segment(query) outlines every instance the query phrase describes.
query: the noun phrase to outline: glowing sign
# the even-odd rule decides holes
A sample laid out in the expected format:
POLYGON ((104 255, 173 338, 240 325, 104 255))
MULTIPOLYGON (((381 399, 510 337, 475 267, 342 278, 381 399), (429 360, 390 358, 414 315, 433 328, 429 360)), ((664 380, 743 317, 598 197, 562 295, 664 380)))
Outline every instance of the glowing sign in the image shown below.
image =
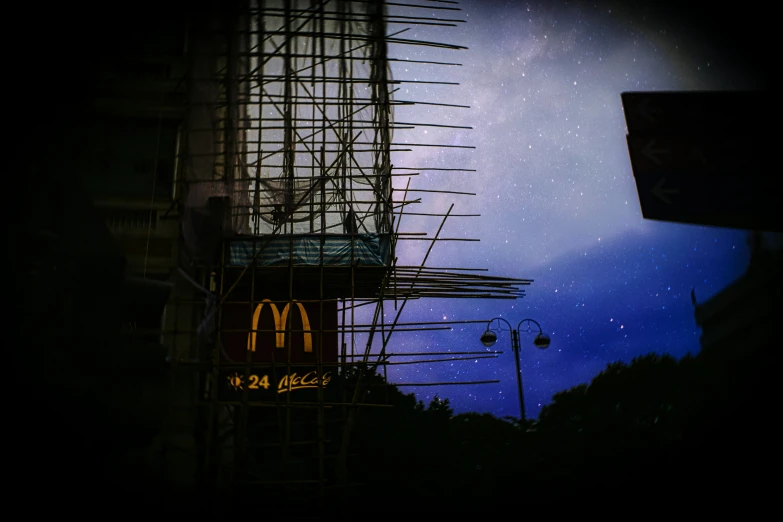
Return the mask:
MULTIPOLYGON (((319 384, 319 380, 316 371, 311 371, 301 376, 299 376, 296 372, 285 375, 279 380, 277 387, 277 393, 283 393, 301 389, 309 389, 318 388, 319 384)), ((265 375, 249 374, 247 385, 248 390, 269 389, 270 385, 269 375, 265 375)), ((244 389, 245 383, 243 377, 236 372, 227 377, 229 385, 236 391, 240 391, 244 389)), ((331 381, 331 372, 327 372, 321 376, 321 386, 324 387, 331 381)))
MULTIPOLYGON (((277 307, 270 299, 265 299, 256 306, 253 316, 251 330, 248 336, 247 350, 256 352, 256 335, 261 312, 265 303, 270 305, 274 318, 276 333, 276 348, 285 348, 285 327, 291 303, 287 303, 280 314, 277 307)), ((300 312, 304 331, 304 352, 312 352, 312 332, 310 326, 310 322, 306 310, 302 304, 293 300, 300 312)))
MULTIPOLYGON (((272 295, 251 295, 250 288, 239 288, 232 297, 232 302, 223 304, 220 322, 221 357, 228 363, 251 362, 287 362, 314 366, 318 363, 333 364, 338 362, 338 324, 337 301, 309 301, 301 302, 295 299, 277 299, 272 295)), ((298 368, 301 375, 309 370, 298 368)))

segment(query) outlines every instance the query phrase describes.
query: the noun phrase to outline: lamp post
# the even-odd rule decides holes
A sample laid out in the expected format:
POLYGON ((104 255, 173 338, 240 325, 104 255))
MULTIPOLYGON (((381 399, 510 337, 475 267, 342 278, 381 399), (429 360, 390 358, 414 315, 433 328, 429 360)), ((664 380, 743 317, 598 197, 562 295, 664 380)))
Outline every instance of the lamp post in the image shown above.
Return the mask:
POLYGON ((538 322, 532 319, 524 319, 520 321, 516 329, 512 328, 511 324, 506 320, 500 317, 496 317, 487 322, 487 329, 482 335, 480 339, 483 345, 487 347, 493 346, 497 340, 497 334, 491 327, 493 321, 498 321, 499 325, 496 331, 501 331, 500 321, 507 325, 511 335, 512 350, 515 354, 517 383, 520 407, 520 417, 523 423, 526 419, 520 362, 520 347, 519 334, 522 323, 528 322, 526 333, 533 333, 530 323, 535 324, 538 328, 538 333, 534 340, 534 345, 540 349, 545 349, 549 347, 550 343, 550 337, 543 333, 542 329, 538 322))

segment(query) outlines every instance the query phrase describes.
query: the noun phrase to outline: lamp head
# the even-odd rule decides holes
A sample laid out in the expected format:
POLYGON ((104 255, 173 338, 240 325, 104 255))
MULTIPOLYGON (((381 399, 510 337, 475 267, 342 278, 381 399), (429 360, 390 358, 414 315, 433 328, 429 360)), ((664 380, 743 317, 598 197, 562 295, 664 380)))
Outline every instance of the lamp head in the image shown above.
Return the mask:
POLYGON ((483 345, 487 347, 493 346, 497 342, 497 337, 496 333, 490 330, 486 330, 482 335, 480 339, 483 345))
POLYGON ((539 333, 534 340, 534 344, 537 348, 541 349, 545 349, 549 347, 550 343, 550 337, 543 333, 539 333))

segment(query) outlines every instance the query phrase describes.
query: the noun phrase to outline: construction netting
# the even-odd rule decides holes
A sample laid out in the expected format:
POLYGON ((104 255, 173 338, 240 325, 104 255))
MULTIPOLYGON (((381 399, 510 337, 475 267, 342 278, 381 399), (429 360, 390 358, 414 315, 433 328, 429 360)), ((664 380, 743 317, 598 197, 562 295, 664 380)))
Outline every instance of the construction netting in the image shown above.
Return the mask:
POLYGON ((284 0, 252 2, 241 10, 233 6, 207 18, 189 41, 190 77, 186 156, 183 172, 184 241, 197 260, 214 255, 216 245, 226 236, 281 234, 387 234, 391 232, 391 202, 392 78, 386 55, 385 7, 382 3, 341 1, 334 3, 284 0))

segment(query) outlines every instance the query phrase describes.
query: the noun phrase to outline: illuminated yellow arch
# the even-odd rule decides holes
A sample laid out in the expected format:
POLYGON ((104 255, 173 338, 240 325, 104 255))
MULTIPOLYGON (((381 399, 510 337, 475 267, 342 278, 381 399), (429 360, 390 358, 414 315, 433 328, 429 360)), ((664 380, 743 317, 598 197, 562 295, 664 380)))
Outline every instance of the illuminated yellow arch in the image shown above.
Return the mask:
MULTIPOLYGON (((303 305, 295 300, 292 301, 298 306, 302 320, 303 327, 304 347, 304 352, 312 352, 312 336, 309 318, 305 310, 303 305)), ((289 312, 290 303, 287 303, 282 312, 281 320, 282 328, 285 326, 288 312, 289 312)), ((277 343, 277 347, 280 348, 284 347, 284 343, 279 336, 277 343)), ((284 341, 284 333, 282 338, 284 341)), ((281 327, 277 328, 281 330, 281 327)))
POLYGON ((256 348, 256 337, 259 319, 264 303, 269 303, 273 314, 276 331, 276 345, 279 347, 284 345, 284 332, 280 325, 280 314, 275 304, 268 299, 264 299, 261 303, 258 304, 254 312, 251 325, 252 330, 249 334, 248 339, 248 345, 247 349, 254 352, 256 348))
MULTIPOLYGON (((276 348, 284 348, 285 344, 285 326, 290 306, 290 302, 286 304, 281 315, 276 306, 270 299, 265 299, 258 304, 254 312, 251 325, 252 329, 248 336, 248 344, 247 349, 254 352, 256 348, 256 335, 261 312, 265 303, 269 304, 272 310, 276 332, 276 348)), ((298 307, 302 320, 303 325, 304 347, 304 352, 312 352, 312 336, 309 318, 302 304, 294 300, 298 307)))

